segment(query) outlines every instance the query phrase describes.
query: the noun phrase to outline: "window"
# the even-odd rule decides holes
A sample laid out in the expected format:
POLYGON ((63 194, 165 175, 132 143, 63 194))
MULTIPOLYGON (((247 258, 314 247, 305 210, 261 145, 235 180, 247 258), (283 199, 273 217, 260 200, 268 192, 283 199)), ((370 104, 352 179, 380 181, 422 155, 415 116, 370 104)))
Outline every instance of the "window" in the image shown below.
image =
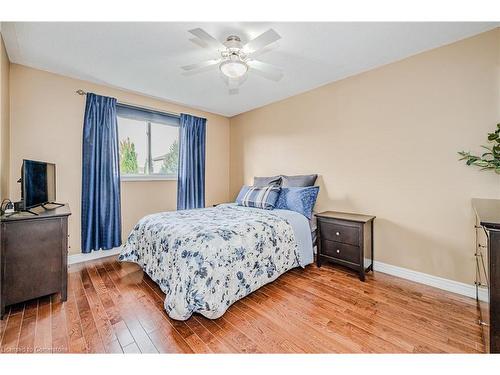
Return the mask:
POLYGON ((117 103, 117 111, 119 142, 120 170, 122 179, 127 180, 170 179, 177 178, 179 143, 179 117, 159 112, 117 103))

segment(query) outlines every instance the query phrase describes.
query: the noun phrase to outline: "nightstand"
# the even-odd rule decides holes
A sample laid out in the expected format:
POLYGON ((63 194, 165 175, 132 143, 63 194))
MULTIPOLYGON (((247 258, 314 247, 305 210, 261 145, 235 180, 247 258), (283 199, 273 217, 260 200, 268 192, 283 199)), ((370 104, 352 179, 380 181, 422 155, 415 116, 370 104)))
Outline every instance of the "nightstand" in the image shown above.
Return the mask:
POLYGON ((330 211, 326 211, 315 215, 317 219, 318 246, 317 264, 320 268, 322 261, 328 261, 345 266, 358 272, 361 281, 365 281, 365 273, 373 270, 373 224, 375 216, 330 211), (366 258, 370 261, 369 267, 365 268, 366 258))

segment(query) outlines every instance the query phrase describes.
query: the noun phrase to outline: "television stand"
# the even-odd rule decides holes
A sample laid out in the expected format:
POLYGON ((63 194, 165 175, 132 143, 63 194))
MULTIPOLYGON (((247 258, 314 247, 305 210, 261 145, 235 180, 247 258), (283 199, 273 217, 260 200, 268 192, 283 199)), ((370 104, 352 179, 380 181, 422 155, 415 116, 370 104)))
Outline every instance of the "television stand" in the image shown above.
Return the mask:
POLYGON ((6 218, 17 214, 24 213, 29 213, 36 216, 39 216, 39 214, 35 212, 28 209, 25 210, 15 211, 11 213, 7 214, 4 214, 4 215, 6 218))
POLYGON ((1 234, 0 243, 0 315, 5 316, 5 307, 10 305, 60 292, 60 301, 67 301, 67 268, 68 246, 68 217, 71 213, 68 205, 52 210, 37 209, 39 216, 23 215, 17 215, 10 217, 0 216, 0 230, 1 234))

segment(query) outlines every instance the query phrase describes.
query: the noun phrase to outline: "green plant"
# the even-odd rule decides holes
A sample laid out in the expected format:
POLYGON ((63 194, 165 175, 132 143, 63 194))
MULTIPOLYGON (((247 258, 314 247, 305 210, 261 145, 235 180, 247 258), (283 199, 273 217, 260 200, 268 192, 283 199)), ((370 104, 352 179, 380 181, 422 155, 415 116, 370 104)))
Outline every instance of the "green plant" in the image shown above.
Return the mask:
POLYGON ((461 156, 460 160, 466 160, 466 165, 475 165, 482 168, 480 170, 494 170, 498 174, 500 174, 500 123, 499 123, 496 130, 492 133, 488 133, 488 141, 494 144, 490 147, 486 146, 481 146, 488 151, 484 153, 480 156, 473 155, 469 152, 462 151, 457 153, 461 156))
POLYGON ((126 140, 120 141, 119 153, 120 159, 120 169, 122 174, 134 174, 138 173, 138 168, 137 153, 135 150, 135 145, 127 136, 126 140))
POLYGON ((178 164, 179 149, 179 145, 177 140, 175 140, 170 146, 168 153, 166 154, 161 167, 160 173, 169 174, 177 174, 178 164))

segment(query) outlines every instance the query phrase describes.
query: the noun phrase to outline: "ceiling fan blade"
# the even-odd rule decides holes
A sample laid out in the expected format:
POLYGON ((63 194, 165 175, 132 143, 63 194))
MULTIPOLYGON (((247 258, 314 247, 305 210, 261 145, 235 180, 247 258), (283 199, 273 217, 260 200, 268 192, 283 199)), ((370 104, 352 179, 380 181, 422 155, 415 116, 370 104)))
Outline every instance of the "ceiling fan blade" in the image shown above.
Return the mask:
POLYGON ((256 60, 248 61, 247 63, 250 68, 250 70, 266 78, 274 81, 278 81, 282 79, 283 75, 283 71, 279 68, 273 65, 256 60))
POLYGON ((226 47, 219 41, 213 37, 201 28, 196 28, 188 31, 195 36, 200 39, 209 47, 217 49, 225 49, 226 47))
POLYGON ((273 45, 269 45, 254 52, 250 53, 247 55, 250 60, 257 58, 269 52, 274 50, 276 48, 276 44, 271 44, 273 45))
POLYGON ((189 41, 193 43, 202 48, 210 48, 208 44, 204 41, 196 37, 194 38, 190 38, 189 41))
POLYGON ((260 35, 247 43, 243 48, 246 51, 251 54, 280 39, 281 37, 277 32, 272 29, 270 29, 260 35))
POLYGON ((190 71, 200 69, 214 65, 218 64, 221 60, 222 59, 210 59, 212 60, 207 60, 199 63, 183 66, 181 68, 186 71, 190 71))

